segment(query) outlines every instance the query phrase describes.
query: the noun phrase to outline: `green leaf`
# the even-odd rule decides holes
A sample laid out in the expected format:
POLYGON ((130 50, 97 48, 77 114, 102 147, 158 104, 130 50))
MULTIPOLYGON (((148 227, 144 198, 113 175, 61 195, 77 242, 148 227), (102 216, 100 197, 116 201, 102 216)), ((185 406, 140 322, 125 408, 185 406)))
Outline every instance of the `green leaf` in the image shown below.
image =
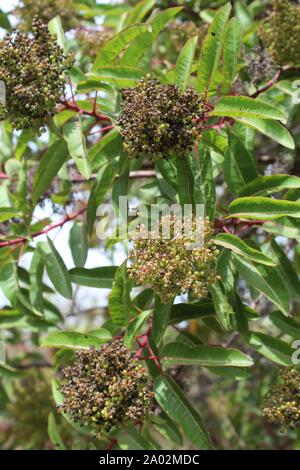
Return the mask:
POLYGON ((288 130, 280 123, 276 121, 252 117, 240 117, 235 119, 239 122, 249 126, 253 128, 282 145, 290 149, 295 149, 295 144, 293 138, 288 130))
POLYGON ((93 171, 98 171, 102 166, 108 162, 113 160, 120 156, 122 152, 122 138, 119 132, 115 129, 114 129, 101 138, 91 149, 89 152, 89 158, 92 164, 93 171))
POLYGON ((208 434, 204 427, 200 416, 190 403, 176 383, 172 378, 166 375, 161 375, 156 378, 154 385, 154 392, 156 400, 169 417, 182 427, 186 435, 197 449, 203 450, 212 448, 211 442, 208 434))
POLYGON ((198 66, 198 72, 196 86, 197 91, 201 93, 204 92, 208 92, 210 88, 216 72, 220 59, 225 38, 227 24, 231 9, 231 5, 228 1, 215 15, 203 44, 200 58, 198 66))
POLYGON ((88 349, 92 346, 96 348, 109 341, 113 338, 112 337, 109 331, 104 329, 99 329, 101 330, 97 330, 97 336, 93 336, 95 335, 71 331, 58 331, 50 334, 42 341, 41 346, 44 347, 64 349, 70 349, 74 350, 83 349, 88 349))
POLYGON ((225 80, 223 87, 223 93, 229 93, 236 74, 237 66, 240 53, 242 34, 240 22, 235 18, 231 18, 227 26, 225 39, 224 46, 223 69, 223 73, 225 80))
POLYGON ((42 312, 43 310, 43 278, 44 266, 43 259, 39 250, 35 250, 31 261, 29 273, 30 275, 30 287, 29 292, 30 300, 33 306, 38 310, 42 312))
POLYGON ((184 343, 173 342, 175 343, 170 343, 165 346, 162 352, 163 357, 162 362, 166 365, 195 365, 213 367, 230 367, 234 366, 237 367, 249 367, 253 365, 253 360, 238 350, 230 348, 203 346, 198 346, 194 347, 184 343))
POLYGON ((101 90, 103 87, 102 83, 110 83, 120 88, 123 87, 131 87, 135 86, 140 79, 145 75, 145 71, 141 69, 133 67, 121 66, 112 66, 108 67, 104 67, 98 68, 92 73, 86 73, 87 80, 79 83, 77 90, 81 92, 88 92, 92 90, 101 90))
POLYGON ((294 319, 285 317, 280 311, 273 311, 269 316, 269 317, 272 322, 281 332, 282 333, 286 334, 297 340, 299 340, 300 336, 300 324, 295 321, 294 319))
POLYGON ((210 286, 210 290, 214 306, 215 307, 216 317, 220 324, 223 329, 229 331, 230 329, 230 320, 233 314, 233 310, 228 300, 221 282, 218 281, 210 286))
POLYGON ((262 264, 269 266, 274 266, 278 263, 272 259, 261 252, 251 247, 244 241, 234 235, 225 233, 220 233, 214 240, 215 244, 222 246, 231 250, 232 251, 256 262, 262 264))
POLYGON ((79 171, 85 178, 89 179, 91 175, 91 164, 88 158, 85 139, 82 129, 81 120, 79 120, 76 122, 65 123, 63 130, 64 138, 67 144, 69 152, 71 156, 74 160, 79 171))
POLYGON ((234 200, 229 206, 231 216, 248 219, 270 220, 285 216, 300 218, 300 203, 289 201, 275 199, 271 199, 266 197, 243 197, 234 200))
POLYGON ((117 268, 116 266, 103 266, 105 267, 86 269, 88 268, 74 268, 69 271, 71 282, 78 285, 90 287, 101 288, 111 288, 113 284, 114 279, 117 268))
POLYGON ((127 261, 125 260, 123 264, 117 269, 111 293, 109 297, 109 311, 114 324, 121 327, 123 326, 127 326, 130 318, 134 312, 131 304, 130 295, 130 285, 127 274, 127 261))
POLYGON ((196 304, 189 304, 181 303, 172 305, 169 320, 169 324, 174 324, 179 323, 186 320, 193 319, 211 317, 215 315, 215 311, 214 306, 212 302, 208 300, 203 301, 196 304))
POLYGON ((300 220, 289 217, 281 217, 269 222, 264 223, 264 230, 267 232, 285 237, 290 238, 300 239, 300 220))
POLYGON ((256 289, 270 299, 286 316, 290 316, 289 296, 286 288, 280 277, 274 269, 260 264, 256 265, 252 262, 243 258, 235 253, 233 253, 233 261, 240 274, 248 284, 256 289))
POLYGON ((143 0, 139 2, 138 2, 128 15, 125 22, 125 26, 128 26, 139 22, 142 21, 149 11, 155 6, 156 2, 155 0, 143 0))
POLYGON ((69 240, 69 244, 74 262, 77 267, 83 267, 86 261, 88 253, 88 243, 86 230, 86 226, 81 222, 76 221, 71 228, 69 240))
POLYGON ((251 332, 245 336, 245 340, 249 343, 250 346, 256 350, 263 356, 275 363, 285 366, 292 366, 292 361, 293 349, 285 342, 277 338, 272 337, 261 333, 251 332))
POLYGON ((19 217, 23 214, 20 211, 14 208, 10 207, 0 207, 0 223, 4 222, 11 219, 15 217, 19 217))
POLYGON ((130 26, 115 35, 103 45, 98 54, 92 69, 92 71, 96 71, 98 67, 103 67, 114 64, 115 60, 118 56, 136 37, 140 36, 144 32, 149 30, 149 26, 144 24, 130 26))
POLYGON ((44 155, 40 163, 37 171, 34 178, 34 182, 33 193, 32 197, 33 205, 36 205, 40 197, 46 190, 50 185, 54 178, 57 174, 62 166, 68 158, 68 149, 66 143, 60 139, 50 146, 44 155))
POLYGON ((182 49, 176 62, 174 70, 173 69, 174 75, 174 80, 175 84, 179 86, 182 90, 186 89, 189 83, 192 67, 197 45, 198 40, 198 36, 193 36, 195 37, 190 38, 187 42, 182 49))
POLYGON ((90 194, 87 210, 87 223, 88 233, 91 234, 94 228, 94 224, 98 207, 102 204, 107 193, 110 188, 115 177, 115 172, 114 167, 110 164, 109 164, 100 169, 94 182, 90 194))
POLYGON ((198 152, 200 155, 199 167, 197 169, 197 162, 195 162, 194 167, 196 196, 196 200, 197 204, 204 204, 205 208, 205 215, 211 219, 215 216, 215 212, 216 192, 213 172, 212 159, 209 151, 205 146, 200 144, 198 150, 198 152))
POLYGON ((168 22, 172 18, 183 8, 181 7, 176 7, 172 8, 168 8, 154 16, 148 23, 148 30, 144 32, 134 39, 125 51, 120 61, 120 64, 126 66, 135 66, 139 63, 142 58, 149 50, 160 32, 168 22))
POLYGON ((51 35, 56 36, 56 39, 57 43, 66 54, 66 42, 61 20, 60 16, 55 16, 48 24, 48 28, 51 34, 51 35))
POLYGON ((61 450, 65 450, 66 448, 58 429, 54 414, 52 412, 49 414, 48 421, 48 434, 51 441, 53 445, 61 450))
POLYGON ((289 189, 300 188, 300 178, 296 176, 293 176, 285 174, 276 174, 269 176, 261 176, 252 181, 239 190, 239 196, 267 196, 285 189, 289 189))
POLYGON ((171 309, 171 305, 163 304, 157 295, 155 298, 155 303, 153 315, 152 328, 152 337, 157 347, 159 347, 163 337, 166 329, 169 323, 170 313, 171 309))
POLYGON ((178 186, 178 192, 180 204, 183 206, 186 204, 195 205, 194 182, 194 177, 188 159, 178 156, 176 159, 177 176, 178 186))
POLYGON ((287 289, 290 293, 291 298, 297 300, 300 295, 300 283, 299 278, 291 262, 288 257, 278 243, 274 239, 269 242, 263 245, 263 249, 267 255, 275 260, 277 264, 277 271, 286 286, 287 289))
POLYGON ((286 115, 277 107, 271 105, 259 100, 244 96, 227 96, 220 99, 216 104, 211 114, 213 116, 223 116, 235 118, 238 117, 267 119, 271 119, 286 120, 286 115))
POLYGON ((145 322, 153 312, 152 310, 147 310, 143 312, 142 312, 136 316, 136 318, 130 322, 126 331, 124 338, 124 343, 130 350, 132 347, 136 337, 139 333, 142 327, 145 322))
POLYGON ((40 252, 44 262, 46 269, 48 275, 50 279, 58 293, 67 298, 72 300, 72 287, 70 277, 67 269, 60 255, 56 249, 51 239, 49 237, 47 242, 38 242, 37 248, 40 252))

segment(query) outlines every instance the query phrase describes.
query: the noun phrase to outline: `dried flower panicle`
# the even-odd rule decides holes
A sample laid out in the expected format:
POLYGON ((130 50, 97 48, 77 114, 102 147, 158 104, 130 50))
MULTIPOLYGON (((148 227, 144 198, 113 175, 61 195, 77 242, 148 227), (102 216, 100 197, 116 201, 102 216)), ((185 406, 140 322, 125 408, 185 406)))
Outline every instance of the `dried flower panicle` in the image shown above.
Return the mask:
POLYGON ((265 399, 262 405, 262 412, 266 419, 273 423, 281 425, 285 429, 289 428, 294 429, 300 427, 300 373, 294 369, 283 369, 279 375, 279 382, 275 384, 265 399))
POLYGON ((32 20, 37 16, 43 23, 47 24, 52 19, 58 15, 61 17, 62 23, 65 30, 73 29, 77 23, 76 12, 73 0, 22 0, 20 5, 15 9, 14 13, 19 19, 18 28, 24 32, 28 32, 32 30, 32 20))
POLYGON ((6 35, 0 42, 0 78, 6 85, 6 105, 0 105, 0 120, 8 119, 14 128, 19 129, 33 128, 38 131, 45 125, 49 117, 54 114, 56 105, 64 89, 64 74, 73 64, 73 55, 65 56, 62 49, 57 44, 55 38, 50 35, 47 27, 36 17, 32 26, 33 38, 19 31, 15 31, 10 35, 6 35))
POLYGON ((219 251, 212 241, 213 231, 212 223, 207 219, 198 219, 194 216, 192 221, 185 220, 181 231, 176 228, 177 224, 176 217, 168 215, 162 217, 158 229, 150 231, 147 238, 144 232, 145 227, 141 226, 139 233, 135 237, 134 247, 131 251, 129 257, 131 264, 128 271, 129 277, 135 280, 138 285, 150 285, 165 304, 171 302, 175 296, 185 293, 191 293, 194 298, 199 299, 205 298, 208 294, 209 285, 214 283, 219 277, 216 269, 217 259, 219 251), (203 242, 201 246, 192 248, 195 238, 186 235, 190 235, 184 231, 184 224, 191 223, 192 233, 199 227, 203 226, 203 242), (166 238, 162 232, 160 227, 170 225, 170 237, 166 238))
POLYGON ((264 45, 268 50, 275 63, 282 66, 285 65, 300 65, 300 49, 299 45, 300 39, 300 3, 289 0, 271 0, 271 4, 272 8, 271 12, 264 22, 260 32, 260 35, 264 45))
POLYGON ((73 420, 77 421, 84 425, 93 425, 98 434, 109 432, 112 428, 121 426, 131 420, 141 420, 150 413, 152 393, 147 383, 147 376, 145 370, 131 352, 124 345, 122 339, 103 345, 99 350, 92 347, 88 350, 81 350, 76 353, 76 359, 72 365, 65 368, 63 372, 68 382, 61 387, 64 398, 63 404, 59 407, 60 411, 69 414, 73 420))
POLYGON ((118 122, 124 139, 124 148, 130 156, 135 157, 142 155, 152 158, 162 157, 166 158, 176 154, 186 154, 192 147, 195 139, 198 134, 194 121, 201 113, 201 100, 199 95, 192 87, 183 92, 178 86, 171 84, 163 85, 148 76, 141 80, 136 87, 122 90, 121 114, 118 122))
POLYGON ((95 59, 99 51, 108 40, 112 38, 113 34, 112 30, 107 28, 97 29, 88 29, 80 27, 76 31, 76 37, 79 43, 83 48, 83 53, 89 56, 90 58, 95 59))
POLYGON ((252 49, 251 53, 247 55, 246 59, 247 67, 247 71, 251 81, 254 85, 258 85, 263 82, 270 80, 274 75, 276 71, 276 67, 270 55, 267 50, 261 47, 257 47, 259 48, 252 49))

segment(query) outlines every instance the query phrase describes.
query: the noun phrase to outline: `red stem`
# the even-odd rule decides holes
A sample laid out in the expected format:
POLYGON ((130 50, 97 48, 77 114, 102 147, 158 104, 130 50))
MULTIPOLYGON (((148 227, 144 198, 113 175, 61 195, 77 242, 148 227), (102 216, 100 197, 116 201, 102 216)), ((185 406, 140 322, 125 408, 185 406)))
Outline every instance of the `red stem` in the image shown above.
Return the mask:
POLYGON ((92 111, 85 110, 79 107, 77 103, 73 104, 68 101, 61 100, 60 102, 65 106, 65 108, 75 112, 79 112, 80 114, 89 116, 93 117, 98 120, 106 121, 110 122, 111 121, 109 117, 103 114, 97 112, 94 105, 92 111))
MULTIPOLYGON (((34 238, 43 234, 47 234, 50 231, 56 228, 61 227, 66 223, 75 219, 80 215, 86 211, 86 207, 81 208, 81 209, 66 216, 61 220, 55 223, 53 223, 38 231, 30 235, 30 238, 34 238)), ((20 237, 18 238, 4 241, 0 242, 0 248, 2 247, 6 247, 14 245, 22 244, 27 242, 30 240, 26 237, 20 237)))

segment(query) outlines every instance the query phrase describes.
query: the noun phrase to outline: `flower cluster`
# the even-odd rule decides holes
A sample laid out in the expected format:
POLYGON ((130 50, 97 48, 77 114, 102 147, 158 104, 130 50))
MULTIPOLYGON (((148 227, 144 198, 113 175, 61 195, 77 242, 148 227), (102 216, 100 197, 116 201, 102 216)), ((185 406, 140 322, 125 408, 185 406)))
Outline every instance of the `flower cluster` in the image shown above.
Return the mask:
POLYGON ((20 6, 17 7, 14 12, 19 19, 19 23, 18 27, 21 31, 26 32, 31 31, 32 27, 32 21, 36 15, 42 22, 46 24, 52 19, 58 15, 61 17, 63 26, 66 31, 75 27, 77 22, 76 16, 76 12, 73 0, 22 0, 20 6))
POLYGON ((59 410, 68 414, 75 420, 84 425, 92 425, 98 433, 109 432, 112 428, 120 426, 130 420, 139 421, 149 414, 151 407, 151 400, 152 394, 147 383, 147 378, 145 370, 134 356, 124 345, 122 340, 118 339, 109 344, 105 344, 99 349, 92 348, 78 351, 74 363, 64 369, 64 375, 68 382, 61 387, 64 397, 64 401, 59 410))
POLYGON ((294 369, 287 369, 280 372, 279 383, 275 384, 265 399, 262 406, 262 413, 270 422, 278 424, 285 428, 289 428, 294 429, 300 426, 300 373, 294 369))
POLYGON ((171 42, 174 46, 177 52, 179 53, 181 49, 188 39, 192 38, 194 36, 198 36, 198 44, 201 45, 207 33, 208 29, 208 23, 202 23, 199 27, 192 21, 181 21, 177 19, 177 20, 169 22, 166 28, 170 35, 171 42))
POLYGON ((73 65, 73 56, 65 56, 62 49, 57 44, 55 38, 50 35, 47 27, 36 17, 32 25, 33 37, 29 37, 24 33, 17 31, 5 36, 0 42, 0 78, 6 85, 6 104, 0 105, 0 120, 8 119, 14 128, 19 129, 32 128, 38 131, 47 121, 49 117, 54 114, 56 105, 64 89, 64 72, 73 65))
POLYGON ((146 228, 142 225, 135 237, 134 249, 131 250, 129 257, 131 264, 129 268, 129 277, 135 280, 138 285, 150 285, 165 304, 171 302, 175 296, 185 293, 191 293, 194 298, 199 299, 205 298, 208 294, 208 287, 218 279, 216 265, 219 251, 212 241, 213 229, 211 222, 207 219, 196 218, 195 216, 191 219, 186 218, 183 223, 173 215, 162 216, 154 231, 146 232, 146 228), (197 238, 201 239, 197 231, 203 233, 202 242, 197 243, 197 238), (191 228, 191 233, 186 230, 186 226, 191 228))
POLYGON ((99 51, 102 47, 113 35, 113 31, 109 29, 88 29, 80 27, 76 31, 76 37, 79 43, 83 48, 83 53, 89 56, 90 58, 95 59, 99 51))
POLYGON ((271 0, 272 8, 271 12, 265 21, 261 29, 260 35, 265 46, 268 50, 275 63, 279 65, 300 65, 300 50, 299 46, 300 36, 300 5, 290 0, 271 0))
POLYGON ((247 72, 251 81, 254 85, 258 85, 269 80, 275 75, 276 67, 272 59, 267 50, 260 47, 257 48, 252 50, 252 51, 246 58, 247 68, 247 72))
POLYGON ((130 156, 137 157, 144 155, 151 158, 162 157, 167 157, 188 152, 192 147, 198 132, 194 122, 201 112, 201 98, 194 89, 190 88, 183 92, 175 85, 163 85, 148 76, 141 80, 135 88, 122 89, 122 97, 121 114, 118 123, 125 141, 124 148, 130 156))

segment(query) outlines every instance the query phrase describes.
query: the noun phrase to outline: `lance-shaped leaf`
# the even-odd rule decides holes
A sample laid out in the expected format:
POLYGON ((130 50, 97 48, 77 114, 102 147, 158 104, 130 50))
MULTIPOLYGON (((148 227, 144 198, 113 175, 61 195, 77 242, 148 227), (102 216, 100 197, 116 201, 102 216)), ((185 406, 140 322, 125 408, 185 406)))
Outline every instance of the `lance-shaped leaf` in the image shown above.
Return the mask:
POLYGON ((290 238, 300 239, 300 220, 289 217, 281 217, 274 220, 264 223, 264 229, 266 232, 285 237, 290 238))
POLYGON ((109 164, 100 169, 94 182, 91 191, 88 203, 87 212, 87 225, 88 231, 90 234, 93 230, 95 220, 97 212, 97 209, 104 200, 105 196, 109 190, 115 177, 115 172, 114 167, 110 164, 109 164))
POLYGON ((92 73, 86 73, 87 80, 79 83, 78 87, 78 91, 85 92, 92 90, 101 90, 103 87, 103 83, 110 83, 120 88, 123 87, 131 87, 135 86, 140 79, 145 75, 145 71, 141 69, 133 67, 121 66, 112 66, 108 67, 104 67, 98 68, 92 73))
POLYGON ((19 210, 11 207, 1 207, 0 210, 0 223, 7 221, 15 217, 21 216, 22 214, 19 210))
POLYGON ((234 118, 239 117, 250 117, 265 119, 276 119, 286 121, 286 114, 279 108, 259 100, 244 96, 227 96, 220 99, 216 104, 211 114, 211 115, 216 116, 225 116, 234 118))
POLYGON ((100 346, 104 343, 110 341, 112 337, 109 331, 104 329, 99 329, 101 330, 97 330, 97 336, 92 334, 87 334, 78 332, 70 331, 58 331, 50 334, 42 341, 41 346, 46 347, 66 349, 88 349, 92 346, 96 347, 96 348, 100 346))
POLYGON ((274 338, 265 334, 256 332, 250 332, 244 337, 248 344, 263 356, 275 363, 285 366, 292 366, 292 361, 293 350, 289 344, 277 338, 274 338))
POLYGON ((127 261, 125 260, 123 264, 117 269, 111 293, 109 297, 109 308, 110 314, 114 324, 121 327, 123 326, 127 326, 130 318, 134 312, 133 309, 130 298, 130 283, 127 274, 127 261))
POLYGON ((229 93, 236 74, 237 66, 240 53, 242 35, 240 22, 235 18, 231 18, 227 26, 225 40, 224 44, 223 65, 223 72, 225 80, 223 87, 223 93, 229 93))
POLYGON ((239 196, 266 196, 287 189, 291 189, 300 188, 300 178, 296 176, 284 174, 278 174, 274 175, 266 176, 261 176, 252 181, 239 190, 239 196))
POLYGON ((73 122, 65 124, 63 132, 64 134, 64 138, 67 144, 69 152, 73 160, 74 160, 79 171, 85 178, 89 179, 91 175, 91 164, 89 160, 86 148, 86 143, 85 138, 82 131, 81 121, 79 119, 77 122, 73 122))
POLYGON ((48 275, 50 279, 58 293, 67 298, 70 299, 72 298, 72 287, 70 278, 69 273, 65 265, 63 260, 53 244, 52 240, 48 237, 48 242, 38 242, 37 248, 40 252, 44 262, 46 269, 48 275))
POLYGON ((280 144, 290 149, 295 149, 295 144, 293 138, 290 133, 280 122, 273 120, 264 119, 248 116, 250 117, 236 117, 235 120, 241 123, 249 126, 255 129, 261 133, 274 140, 280 144))
POLYGON ((88 252, 88 244, 86 226, 81 222, 76 221, 73 225, 71 231, 70 230, 69 244, 74 262, 77 267, 83 267, 86 261, 88 252))
POLYGON ((182 427, 186 435, 197 449, 211 449, 212 445, 208 434, 204 426, 200 415, 192 406, 181 390, 173 379, 166 375, 161 375, 156 378, 154 385, 154 392, 156 400, 168 416, 182 427))
POLYGON ((126 331, 124 338, 124 342, 126 346, 130 349, 131 349, 136 337, 139 333, 142 327, 145 322, 153 312, 152 310, 147 310, 137 315, 137 317, 130 322, 126 331))
POLYGON ((167 304, 163 304, 158 296, 155 297, 155 303, 153 316, 152 327, 152 338, 158 348, 164 335, 166 329, 169 323, 170 312, 171 310, 171 305, 167 304))
POLYGON ((74 268, 69 271, 70 277, 72 282, 78 285, 90 287, 101 288, 111 288, 113 284, 114 279, 117 268, 116 266, 103 266, 105 267, 86 269, 88 268, 74 268))
POLYGON ((142 21, 149 11, 155 6, 156 2, 155 0, 142 0, 137 3, 133 9, 129 13, 127 17, 125 22, 125 26, 128 26, 139 22, 142 21))
POLYGON ((216 317, 221 326, 225 330, 230 330, 231 317, 232 317, 234 313, 231 305, 229 302, 223 286, 221 282, 217 281, 216 283, 210 286, 210 290, 214 306, 215 307, 216 317))
POLYGON ((196 86, 197 92, 207 92, 210 88, 212 82, 215 77, 215 73, 219 64, 225 38, 227 24, 231 9, 231 5, 229 2, 221 8, 215 15, 208 32, 202 47, 201 55, 198 66, 198 72, 196 86))
POLYGON ((37 203, 40 197, 46 190, 49 186, 54 178, 57 174, 62 166, 68 158, 68 149, 66 143, 60 139, 50 146, 40 161, 39 166, 34 178, 34 183, 32 199, 34 205, 37 203))
POLYGON ((205 346, 192 346, 183 343, 173 342, 175 343, 170 343, 165 346, 162 352, 162 362, 167 365, 172 365, 176 364, 181 365, 197 365, 211 367, 249 367, 253 365, 253 360, 237 349, 205 346))
POLYGON ((191 304, 181 303, 172 305, 170 314, 169 319, 169 324, 179 323, 186 320, 191 319, 202 318, 207 317, 211 317, 215 315, 215 311, 214 306, 212 302, 208 300, 201 301, 196 304, 191 304))
POLYGON ((300 218, 300 203, 292 201, 273 199, 265 197, 243 197, 234 200, 229 206, 229 209, 231 216, 248 219, 270 220, 285 216, 300 218))
POLYGON ((143 33, 149 29, 149 25, 141 24, 139 25, 134 25, 127 28, 118 33, 105 43, 103 47, 99 51, 99 52, 92 69, 93 72, 97 70, 97 68, 113 64, 115 60, 118 56, 135 38, 143 33))
POLYGON ((189 163, 189 159, 178 156, 176 159, 177 176, 178 186, 178 192, 180 204, 183 206, 186 204, 195 205, 194 180, 194 176, 189 163))
POLYGON ((154 41, 157 37, 160 32, 168 22, 172 18, 183 8, 181 7, 176 7, 172 8, 168 8, 154 16, 148 23, 148 30, 144 32, 134 39, 124 52, 123 56, 120 60, 120 65, 131 66, 136 66, 140 61, 145 54, 150 50, 152 45, 154 41))
POLYGON ((235 253, 233 253, 233 261, 243 279, 251 286, 253 287, 270 299, 286 316, 290 315, 289 297, 288 292, 281 278, 276 271, 276 270, 271 267, 259 264, 257 265, 235 253))
POLYGON ((182 49, 178 57, 174 70, 173 69, 175 83, 183 90, 185 90, 189 83, 193 62, 197 45, 198 39, 198 35, 188 40, 182 49))
POLYGON ((217 245, 219 245, 229 249, 234 252, 255 262, 269 266, 274 266, 278 263, 266 255, 259 251, 249 246, 246 242, 234 235, 225 233, 221 233, 217 235, 214 241, 217 245))
POLYGON ((269 316, 270 319, 275 326, 283 333, 288 335, 297 340, 299 340, 300 338, 300 324, 293 319, 292 318, 288 318, 285 316, 279 311, 273 311, 269 316))
POLYGON ((42 312, 43 310, 43 276, 44 268, 43 259, 41 254, 39 250, 35 250, 31 261, 29 274, 30 276, 30 287, 29 292, 30 300, 33 306, 42 312))
POLYGON ((57 43, 66 54, 66 42, 61 20, 60 16, 55 16, 48 24, 48 28, 51 34, 52 35, 56 37, 56 41, 57 43))
POLYGON ((66 447, 63 441, 58 428, 55 418, 54 414, 52 412, 49 414, 48 421, 48 434, 51 441, 53 445, 61 450, 66 450, 66 447))

